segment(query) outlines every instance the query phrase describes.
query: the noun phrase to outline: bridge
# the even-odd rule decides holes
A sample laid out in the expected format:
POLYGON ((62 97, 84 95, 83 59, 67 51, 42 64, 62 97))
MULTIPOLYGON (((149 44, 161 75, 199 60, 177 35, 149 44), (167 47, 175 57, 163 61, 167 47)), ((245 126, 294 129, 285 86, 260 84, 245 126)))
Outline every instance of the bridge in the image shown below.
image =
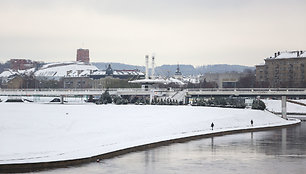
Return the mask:
POLYGON ((95 95, 100 95, 107 90, 108 90, 110 94, 115 95, 150 95, 151 91, 147 91, 137 88, 128 88, 124 89, 18 89, 14 90, 10 89, 1 89, 0 92, 0 96, 83 96, 92 95, 97 96, 95 95))
MULTIPOLYGON (((306 96, 306 88, 225 88, 221 89, 217 88, 200 88, 178 89, 168 89, 164 88, 160 89, 152 89, 130 88, 113 88, 108 90, 111 95, 132 96, 132 95, 141 96, 153 96, 169 98, 179 100, 184 100, 185 98, 200 97, 225 96, 238 96, 245 97, 268 96, 272 97, 274 96, 278 96, 301 97, 306 96)), ((106 89, 0 89, 0 96, 87 96, 92 95, 94 96, 101 95, 106 89)))
POLYGON ((197 97, 197 96, 201 97, 208 96, 240 96, 244 97, 259 96, 267 96, 271 97, 276 96, 288 96, 297 97, 306 96, 306 89, 304 88, 226 88, 220 89, 216 88, 208 89, 204 88, 202 89, 187 89, 186 94, 187 92, 187 96, 193 97, 197 97))

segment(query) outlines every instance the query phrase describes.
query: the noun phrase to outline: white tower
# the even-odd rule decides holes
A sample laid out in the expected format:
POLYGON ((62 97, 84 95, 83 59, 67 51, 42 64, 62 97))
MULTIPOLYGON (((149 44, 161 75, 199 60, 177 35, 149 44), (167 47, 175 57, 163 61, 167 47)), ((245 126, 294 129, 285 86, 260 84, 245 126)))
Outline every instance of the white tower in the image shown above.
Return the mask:
POLYGON ((146 70, 145 79, 149 79, 149 66, 148 68, 149 64, 149 56, 147 55, 145 56, 146 70))
POLYGON ((152 56, 152 71, 151 78, 154 79, 155 79, 155 58, 156 57, 152 56))

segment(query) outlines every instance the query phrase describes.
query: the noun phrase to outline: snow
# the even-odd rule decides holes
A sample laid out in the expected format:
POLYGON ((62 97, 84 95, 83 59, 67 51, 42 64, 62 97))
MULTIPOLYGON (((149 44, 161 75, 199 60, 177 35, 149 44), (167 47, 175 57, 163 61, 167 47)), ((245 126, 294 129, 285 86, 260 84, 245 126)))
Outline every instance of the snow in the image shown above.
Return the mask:
POLYGON ((297 58, 297 52, 296 51, 292 51, 290 52, 281 52, 280 55, 277 56, 276 59, 287 58, 297 58))
MULTIPOLYGON (((32 101, 36 103, 49 103, 55 98, 59 98, 61 97, 56 97, 38 96, 5 96, 0 96, 0 100, 5 102, 8 99, 21 99, 25 101, 32 101)), ((85 102, 85 100, 89 99, 86 97, 78 96, 74 97, 70 97, 66 96, 65 98, 64 96, 64 101, 69 103, 70 104, 84 104, 85 102)))
MULTIPOLYGON (((114 70, 113 73, 113 75, 144 75, 144 73, 140 72, 141 71, 127 70, 114 70)), ((93 75, 106 75, 106 71, 104 70, 98 70, 100 71, 96 71, 91 74, 93 75)))
POLYGON ((186 83, 189 83, 187 82, 191 83, 196 84, 200 83, 199 78, 200 77, 186 77, 182 80, 186 83))
POLYGON ((65 65, 74 64, 78 62, 52 62, 54 63, 49 63, 42 66, 41 69, 44 69, 57 66, 61 66, 65 65))
POLYGON ((0 77, 8 77, 12 75, 17 74, 17 72, 13 72, 8 70, 4 71, 0 74, 0 77))
MULTIPOLYGON (((299 51, 286 51, 284 52, 280 52, 280 55, 276 56, 275 59, 282 59, 291 58, 295 58, 306 57, 306 51, 302 51, 302 54, 298 56, 298 52, 301 52, 299 51)), ((274 59, 273 57, 272 59, 274 59)))
POLYGON ((266 111, 243 109, 215 108, 205 107, 179 106, 128 105, 72 105, 28 103, 6 103, 2 102, 0 105, 1 114, 0 119, 0 137, 1 141, 0 156, 0 164, 40 162, 45 162, 75 159, 93 156, 117 150, 160 141, 203 134, 241 129, 246 129, 250 128, 250 120, 254 120, 254 128, 278 126, 291 124, 299 122, 298 120, 284 120, 277 116, 266 111), (215 125, 214 130, 209 129, 212 121, 215 125))
POLYGON ((35 68, 33 68, 25 70, 18 70, 17 72, 12 70, 5 71, 0 74, 0 77, 8 77, 15 74, 24 74, 29 75, 34 72, 34 75, 38 77, 44 77, 54 79, 58 79, 62 77, 80 77, 89 75, 91 72, 96 71, 99 69, 95 66, 81 62, 63 62, 61 63, 53 63, 47 64, 35 72, 35 70, 35 68))
POLYGON ((89 75, 90 73, 90 71, 98 70, 99 69, 95 66, 78 62, 72 63, 73 62, 70 62, 66 63, 58 64, 60 63, 54 63, 46 65, 39 70, 35 72, 35 76, 44 77, 75 77, 89 75))
MULTIPOLYGON (((264 99, 266 100, 262 100, 266 105, 267 109, 274 112, 281 112, 281 100, 274 100, 264 99)), ((287 102, 287 112, 290 113, 306 113, 306 106, 304 106, 292 103, 287 102)), ((296 100, 294 101, 303 102, 301 103, 305 102, 305 100, 299 101, 301 100, 296 100)))
POLYGON ((7 78, 12 75, 21 74, 29 75, 35 71, 35 68, 29 68, 31 69, 22 70, 14 71, 16 70, 9 69, 5 71, 4 71, 0 74, 0 78, 2 77, 3 79, 3 77, 7 78))
POLYGON ((139 79, 141 80, 137 80, 129 81, 129 83, 140 83, 155 84, 167 84, 169 81, 162 79, 139 79))
POLYGON ((150 84, 165 84, 174 83, 179 85, 183 85, 185 84, 181 81, 177 79, 173 78, 168 78, 170 79, 144 79, 129 81, 129 83, 135 83, 150 84))
POLYGON ((18 70, 18 73, 21 74, 29 75, 33 73, 34 71, 35 73, 35 68, 29 68, 31 69, 22 70, 18 70))
POLYGON ((102 70, 98 70, 100 71, 96 71, 91 74, 93 75, 105 75, 106 73, 106 71, 102 70))
POLYGON ((294 101, 306 104, 306 99, 299 99, 297 100, 292 100, 294 101))
POLYGON ((184 85, 186 83, 184 83, 180 80, 173 78, 169 78, 169 80, 172 84, 173 83, 180 85, 184 85))

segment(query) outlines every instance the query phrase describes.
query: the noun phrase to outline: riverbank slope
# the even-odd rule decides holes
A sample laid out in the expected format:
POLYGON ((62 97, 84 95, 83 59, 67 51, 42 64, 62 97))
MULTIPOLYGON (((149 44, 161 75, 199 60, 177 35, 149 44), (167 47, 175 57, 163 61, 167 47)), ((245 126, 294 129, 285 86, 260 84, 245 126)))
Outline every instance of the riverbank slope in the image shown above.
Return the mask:
POLYGON ((23 103, 0 103, 1 116, 0 117, 0 137, 1 141, 0 158, 0 165, 48 162, 71 160, 85 158, 129 148, 162 141, 206 134, 228 131, 289 125, 298 123, 298 120, 285 120, 269 112, 256 110, 183 106, 121 105, 71 105, 49 104, 23 103), (214 122, 214 130, 211 130, 211 123, 214 122), (251 126, 250 120, 254 120, 254 125, 251 126))

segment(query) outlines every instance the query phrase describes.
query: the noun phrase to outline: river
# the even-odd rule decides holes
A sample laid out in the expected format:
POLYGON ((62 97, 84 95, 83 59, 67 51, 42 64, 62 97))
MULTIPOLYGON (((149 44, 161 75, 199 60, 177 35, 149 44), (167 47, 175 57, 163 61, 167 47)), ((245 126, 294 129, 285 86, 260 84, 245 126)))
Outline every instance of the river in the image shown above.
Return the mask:
POLYGON ((306 122, 303 122, 299 125, 291 127, 267 131, 236 134, 202 139, 185 143, 178 143, 144 151, 136 152, 101 161, 98 163, 93 163, 77 166, 46 171, 36 172, 36 174, 61 173, 62 174, 106 174, 110 173, 115 174, 175 174, 173 173, 182 174, 234 174, 241 173, 256 174, 260 173, 271 174, 298 174, 306 172, 306 122))

